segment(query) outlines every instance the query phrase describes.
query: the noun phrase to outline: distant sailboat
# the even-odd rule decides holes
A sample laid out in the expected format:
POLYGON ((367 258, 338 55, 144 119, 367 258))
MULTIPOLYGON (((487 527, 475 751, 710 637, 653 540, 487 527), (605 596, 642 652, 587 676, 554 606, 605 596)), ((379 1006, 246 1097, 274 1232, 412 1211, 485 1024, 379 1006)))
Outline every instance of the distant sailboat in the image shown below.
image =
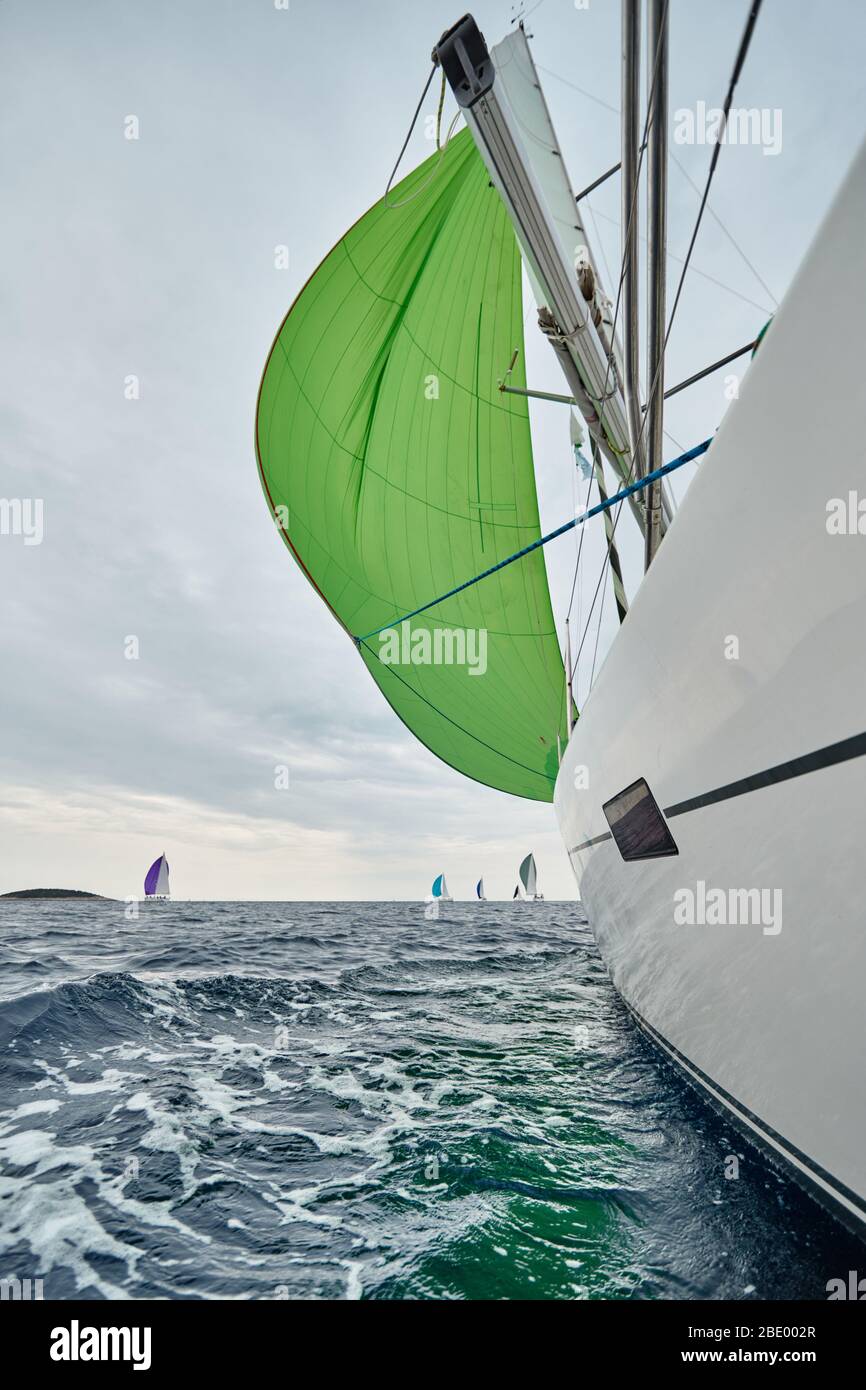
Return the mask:
POLYGON ((431 893, 433 898, 445 901, 451 901, 451 896, 447 888, 444 874, 440 874, 434 881, 432 886, 431 893))
POLYGON ((483 877, 479 879, 479 880, 476 886, 476 895, 479 901, 486 901, 486 897, 484 891, 483 877))
POLYGON ((522 896, 520 883, 515 888, 513 895, 513 900, 518 900, 522 896))
POLYGON ((528 900, 543 901, 543 895, 537 891, 537 871, 534 857, 531 852, 522 862, 519 869, 519 877, 523 890, 523 894, 528 900))
POLYGON ((145 897, 161 900, 168 900, 170 896, 169 885, 169 866, 164 852, 150 867, 147 873, 144 884, 145 897))

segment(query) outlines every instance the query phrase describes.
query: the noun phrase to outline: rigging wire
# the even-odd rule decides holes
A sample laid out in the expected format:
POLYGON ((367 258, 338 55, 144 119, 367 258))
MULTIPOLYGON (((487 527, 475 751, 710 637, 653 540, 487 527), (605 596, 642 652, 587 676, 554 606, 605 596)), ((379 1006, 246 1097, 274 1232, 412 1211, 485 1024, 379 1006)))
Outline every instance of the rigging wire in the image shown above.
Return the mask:
POLYGON ((389 202, 388 197, 396 174, 407 148, 416 124, 423 103, 439 65, 437 60, 433 65, 430 74, 424 87, 398 158, 389 178, 383 198, 384 206, 389 209, 397 209, 411 202, 423 192, 437 175, 441 161, 461 114, 459 107, 447 131, 444 143, 440 142, 441 132, 441 123, 446 91, 446 78, 443 70, 436 120, 436 147, 439 158, 425 180, 407 196, 397 202, 389 202))
POLYGON ((519 23, 522 26, 525 20, 537 10, 546 0, 536 0, 536 3, 526 12, 523 3, 514 7, 519 10, 520 14, 512 14, 511 24, 519 23))
MULTIPOLYGON (((704 279, 734 296, 763 314, 771 315, 774 311, 755 301, 736 289, 696 266, 692 266, 692 273, 704 279)), ((619 220, 597 209, 596 216, 606 222, 619 227, 619 220)), ((683 259, 667 248, 666 253, 668 258, 682 265, 683 259)), ((772 293, 768 291, 769 298, 776 303, 772 293)), ((645 237, 641 236, 641 241, 645 242, 645 237)), ((712 213, 712 208, 706 209, 712 213)))
MULTIPOLYGON (((665 426, 663 433, 666 437, 680 453, 684 452, 683 447, 670 432, 665 426)), ((672 478, 669 478, 669 487, 675 504, 678 508, 681 500, 677 497, 672 478)))
POLYGON ((596 214, 588 195, 585 200, 593 226, 596 238, 596 241, 599 246, 607 278, 607 283, 612 284, 614 278, 610 270, 604 246, 596 220, 596 214))
POLYGON ((443 112, 446 89, 446 76, 443 69, 441 82, 439 99, 436 118, 436 144, 437 150, 440 150, 441 121, 443 112))
POLYGON ((536 64, 537 69, 552 77, 576 91, 591 101, 618 116, 621 114, 620 109, 594 94, 540 64, 536 64))
POLYGON ((604 606, 608 590, 605 588, 599 608, 599 613, 590 679, 589 684, 589 689, 591 689, 593 684, 599 645, 599 640, 602 626, 604 606))
POLYGON ((409 143, 423 103, 435 75, 438 63, 434 62, 422 92, 403 144, 388 181, 383 198, 387 206, 393 206, 387 203, 388 196, 398 169, 409 143))
MULTIPOLYGON (((679 280, 665 335, 662 352, 650 390, 648 405, 639 429, 638 444, 643 434, 649 414, 649 404, 653 399, 658 388, 666 348, 680 300, 684 282, 717 165, 735 88, 745 62, 759 12, 763 0, 752 0, 746 23, 737 53, 723 108, 719 132, 711 160, 698 214, 679 280)), ((579 658, 586 640, 593 611, 610 559, 610 544, 602 567, 571 674, 572 683, 579 658)), ((623 505, 620 501, 611 530, 611 542, 616 531, 623 505)), ((629 473, 629 481, 634 467, 634 458, 629 473)))
MULTIPOLYGON (((777 299, 730 231, 723 222, 712 206, 708 202, 706 210, 710 215, 733 246, 754 277, 772 302, 774 309, 778 309, 779 303, 777 299)), ((685 166, 672 153, 671 158, 696 193, 700 193, 699 187, 694 181, 685 166)))
MULTIPOLYGON (((577 466, 577 447, 572 438, 572 448, 574 467, 571 474, 571 494, 573 515, 578 515, 579 494, 579 478, 582 476, 577 466)), ((574 582, 578 585, 577 598, 577 617, 579 626, 582 608, 582 598, 580 578, 576 565, 574 577, 574 582)), ((593 475, 591 471, 588 480, 586 507, 588 507, 591 493, 593 475)), ((575 534, 575 559, 576 561, 579 549, 579 537, 575 534)), ((570 663, 565 650, 563 651, 564 666, 570 663)))
MULTIPOLYGON (((707 203, 710 189, 718 162, 735 89, 743 68, 763 0, 752 0, 749 13, 738 51, 722 111, 722 118, 695 224, 686 254, 664 340, 663 349, 667 346, 692 254, 707 203)), ((652 386, 654 391, 657 383, 652 386)))
MULTIPOLYGON (((740 257, 774 305, 778 309, 778 301, 729 229, 711 206, 706 209, 716 222, 740 257)), ((537 68, 604 109, 618 116, 622 113, 619 108, 550 69, 536 63, 537 68)), ((692 179, 688 171, 675 154, 671 151, 670 158, 695 191, 699 193, 699 187, 692 179)), ((712 281, 726 288, 721 281, 712 281)), ((753 305, 768 313, 762 306, 753 305)), ((711 281, 713 277, 705 276, 711 281)))
POLYGON ((392 618, 362 635, 350 634, 357 646, 375 636, 427 612, 540 549, 571 530, 582 526, 593 517, 611 509, 623 500, 682 467, 708 450, 713 440, 708 439, 695 446, 680 457, 670 461, 630 484, 602 502, 566 522, 468 579, 397 618, 392 618))

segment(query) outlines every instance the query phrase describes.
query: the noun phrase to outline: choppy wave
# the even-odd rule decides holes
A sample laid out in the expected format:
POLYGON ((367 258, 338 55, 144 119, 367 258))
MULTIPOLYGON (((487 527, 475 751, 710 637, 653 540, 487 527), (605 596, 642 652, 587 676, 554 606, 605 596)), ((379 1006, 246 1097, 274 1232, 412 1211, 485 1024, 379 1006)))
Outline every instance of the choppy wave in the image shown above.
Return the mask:
POLYGON ((799 1298, 822 1297, 827 1278, 847 1265, 852 1242, 797 1191, 761 1163, 662 1062, 633 1027, 612 990, 585 925, 573 905, 451 904, 438 922, 426 922, 420 906, 392 904, 150 904, 131 922, 121 904, 13 903, 0 908, 0 1277, 42 1278, 46 1297, 125 1298, 799 1298), (739 1181, 724 1181, 724 1158, 743 1154, 739 1181))

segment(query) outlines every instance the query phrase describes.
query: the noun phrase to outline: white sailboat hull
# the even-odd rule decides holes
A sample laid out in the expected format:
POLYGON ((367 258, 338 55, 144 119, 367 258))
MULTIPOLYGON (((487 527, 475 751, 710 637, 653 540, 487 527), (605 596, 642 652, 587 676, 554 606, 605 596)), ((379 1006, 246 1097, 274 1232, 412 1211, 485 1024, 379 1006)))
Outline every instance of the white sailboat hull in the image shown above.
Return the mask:
POLYGON ((866 305, 866 161, 862 151, 753 363, 604 664, 564 756, 556 789, 556 810, 582 899, 614 984, 648 1033, 707 1091, 853 1225, 866 1221, 866 1108, 863 1103, 866 916, 863 893, 866 762, 866 534, 857 534, 857 499, 866 499, 866 395, 863 345, 866 305), (639 779, 646 779, 679 852, 626 862, 602 807, 639 779), (830 534, 827 504, 845 499, 855 533, 830 534), (710 889, 721 889, 734 925, 717 922, 705 904, 710 889))

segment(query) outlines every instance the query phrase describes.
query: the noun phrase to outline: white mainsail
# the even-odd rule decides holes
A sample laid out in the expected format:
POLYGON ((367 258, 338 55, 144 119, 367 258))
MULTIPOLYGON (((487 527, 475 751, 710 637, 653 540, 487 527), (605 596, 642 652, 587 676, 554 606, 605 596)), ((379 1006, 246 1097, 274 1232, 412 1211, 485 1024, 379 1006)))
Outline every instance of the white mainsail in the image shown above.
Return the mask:
MULTIPOLYGON (((603 449, 622 482, 630 480, 630 439, 623 386, 622 351, 615 331, 613 305, 603 290, 598 266, 569 177, 525 33, 519 25, 489 51, 496 75, 493 93, 514 141, 523 176, 532 188, 533 201, 545 223, 552 257, 542 265, 528 239, 528 227, 512 201, 512 186, 503 185, 499 168, 471 111, 464 114, 494 181, 512 215, 527 274, 540 314, 540 323, 552 318, 562 332, 561 340, 555 332, 550 336, 572 385, 575 365, 590 399, 577 402, 591 425, 594 406, 603 411, 603 449)), ((663 530, 674 514, 668 489, 662 484, 663 530)), ((642 497, 632 496, 628 503, 641 529, 644 524, 642 497)))
POLYGON ((534 857, 531 852, 522 862, 519 869, 519 878, 527 898, 533 899, 536 895, 537 885, 537 871, 534 857))
POLYGON ((165 855, 163 854, 160 865, 155 892, 157 896, 169 896, 169 867, 165 855))
MULTIPOLYGON (((524 30, 518 26, 490 50, 496 73, 496 90, 500 99, 505 95, 523 139, 523 153, 526 163, 537 183, 556 231, 564 260, 577 269, 581 263, 589 267, 596 287, 600 284, 598 269, 574 194, 524 30)), ((613 334, 613 309, 609 299, 596 290, 593 297, 593 309, 602 320, 597 328, 606 348, 613 341, 616 361, 619 369, 620 353, 613 334)), ((616 430, 620 448, 628 450, 627 421, 619 403, 611 399, 606 418, 616 430)), ((552 308, 548 290, 542 288, 524 249, 524 261, 538 307, 552 308)))

